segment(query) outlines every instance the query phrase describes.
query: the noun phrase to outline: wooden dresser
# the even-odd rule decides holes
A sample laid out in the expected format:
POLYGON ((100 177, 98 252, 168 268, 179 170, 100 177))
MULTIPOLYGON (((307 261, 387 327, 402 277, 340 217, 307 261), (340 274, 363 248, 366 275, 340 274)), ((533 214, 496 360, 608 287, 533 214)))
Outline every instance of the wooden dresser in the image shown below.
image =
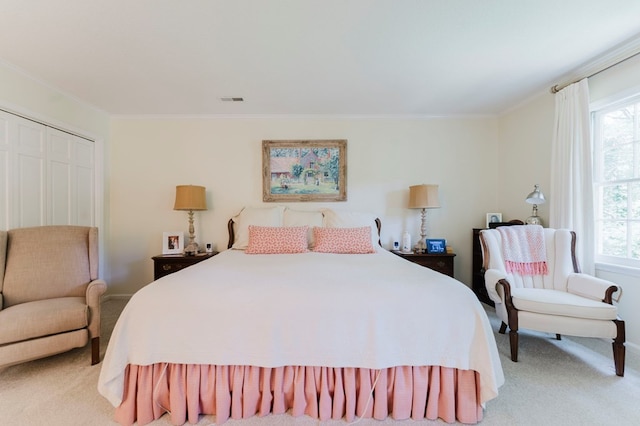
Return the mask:
POLYGON ((452 277, 454 276, 454 258, 457 254, 449 253, 428 254, 404 253, 397 251, 393 251, 393 253, 412 262, 452 277))
POLYGON ((178 255, 159 255, 152 257, 154 264, 154 280, 155 280, 197 263, 215 256, 219 252, 215 252, 211 253, 201 253, 192 256, 178 255))

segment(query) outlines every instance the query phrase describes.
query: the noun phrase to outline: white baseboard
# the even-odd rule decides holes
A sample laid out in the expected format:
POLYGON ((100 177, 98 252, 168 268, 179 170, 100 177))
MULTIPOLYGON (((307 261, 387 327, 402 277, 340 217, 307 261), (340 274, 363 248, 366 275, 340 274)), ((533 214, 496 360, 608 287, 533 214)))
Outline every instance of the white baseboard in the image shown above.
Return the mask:
POLYGON ((103 295, 101 298, 101 303, 111 300, 128 300, 133 296, 130 294, 106 294, 108 295, 103 295))
POLYGON ((628 350, 636 355, 640 356, 640 345, 638 345, 633 343, 627 342, 626 341, 625 346, 628 350))

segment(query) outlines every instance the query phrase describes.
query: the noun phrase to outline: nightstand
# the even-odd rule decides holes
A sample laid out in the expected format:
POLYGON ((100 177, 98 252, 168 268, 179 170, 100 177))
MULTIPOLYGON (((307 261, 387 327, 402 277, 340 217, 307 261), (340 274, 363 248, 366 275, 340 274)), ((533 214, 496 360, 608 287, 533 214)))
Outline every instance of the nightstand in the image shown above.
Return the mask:
POLYGON ((154 280, 155 280, 197 263, 215 256, 219 252, 215 252, 211 253, 201 253, 191 256, 186 256, 182 254, 174 255, 159 255, 152 257, 154 264, 154 280))
POLYGON ((412 262, 431 269, 454 278, 454 257, 457 255, 453 253, 422 254, 412 253, 408 254, 397 251, 391 251, 395 254, 403 258, 412 262))

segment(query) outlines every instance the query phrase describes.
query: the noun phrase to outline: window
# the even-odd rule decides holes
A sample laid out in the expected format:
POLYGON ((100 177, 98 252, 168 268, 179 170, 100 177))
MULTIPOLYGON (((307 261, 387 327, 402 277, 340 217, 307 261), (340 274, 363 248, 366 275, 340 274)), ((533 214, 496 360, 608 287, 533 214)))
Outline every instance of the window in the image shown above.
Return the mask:
POLYGON ((640 95, 594 111, 593 115, 594 161, 596 237, 596 261, 640 268, 640 95))

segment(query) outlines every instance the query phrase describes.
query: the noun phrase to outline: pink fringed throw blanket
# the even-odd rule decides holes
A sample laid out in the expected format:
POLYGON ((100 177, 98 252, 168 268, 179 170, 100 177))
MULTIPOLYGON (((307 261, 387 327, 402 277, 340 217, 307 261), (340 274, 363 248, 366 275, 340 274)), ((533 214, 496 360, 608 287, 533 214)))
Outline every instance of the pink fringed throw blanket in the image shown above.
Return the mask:
POLYGON ((497 229, 502 237, 503 245, 503 254, 506 266, 507 273, 517 273, 521 275, 547 275, 546 251, 544 239, 544 231, 541 225, 516 225, 518 226, 498 227, 497 229))

